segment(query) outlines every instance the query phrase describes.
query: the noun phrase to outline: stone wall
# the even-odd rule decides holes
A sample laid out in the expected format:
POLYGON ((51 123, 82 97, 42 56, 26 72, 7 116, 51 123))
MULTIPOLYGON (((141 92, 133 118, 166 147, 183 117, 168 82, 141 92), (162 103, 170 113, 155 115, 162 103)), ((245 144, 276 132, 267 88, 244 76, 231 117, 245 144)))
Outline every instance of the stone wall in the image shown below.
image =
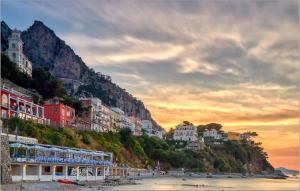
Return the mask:
POLYGON ((0 167, 1 173, 1 184, 8 184, 12 182, 11 171, 10 155, 9 146, 8 136, 4 135, 1 135, 1 169, 0 167))

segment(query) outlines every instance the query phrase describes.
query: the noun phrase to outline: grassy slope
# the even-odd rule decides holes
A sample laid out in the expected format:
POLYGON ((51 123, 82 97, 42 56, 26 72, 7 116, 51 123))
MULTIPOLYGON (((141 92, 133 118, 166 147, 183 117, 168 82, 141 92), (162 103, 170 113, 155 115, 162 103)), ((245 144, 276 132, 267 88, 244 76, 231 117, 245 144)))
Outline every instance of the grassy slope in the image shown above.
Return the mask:
POLYGON ((129 131, 125 129, 118 133, 106 132, 97 133, 97 132, 78 131, 68 128, 58 129, 36 124, 30 121, 23 121, 17 118, 13 118, 5 122, 5 126, 8 126, 10 132, 15 132, 15 127, 18 126, 18 131, 19 135, 34 137, 38 139, 40 143, 64 146, 106 151, 114 153, 116 162, 126 163, 133 167, 144 168, 150 166, 155 166, 155 163, 159 160, 163 169, 167 170, 171 168, 186 168, 194 171, 225 172, 245 172, 246 169, 256 173, 266 169, 273 170, 272 166, 268 163, 264 151, 257 145, 242 144, 235 142, 228 142, 223 145, 206 148, 199 152, 187 151, 182 149, 183 147, 178 142, 161 140, 154 137, 142 136, 138 137, 131 135, 129 131))

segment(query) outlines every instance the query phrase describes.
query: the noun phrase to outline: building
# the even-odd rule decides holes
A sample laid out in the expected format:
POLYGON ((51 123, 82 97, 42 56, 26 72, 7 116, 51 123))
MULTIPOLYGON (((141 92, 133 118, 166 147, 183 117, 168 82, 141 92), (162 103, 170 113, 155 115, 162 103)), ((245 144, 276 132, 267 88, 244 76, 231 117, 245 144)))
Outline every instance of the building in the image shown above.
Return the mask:
POLYGON ((160 138, 158 139, 163 139, 165 134, 165 131, 161 130, 156 130, 158 131, 154 131, 156 132, 154 133, 156 137, 160 138))
POLYGON ((55 98, 50 100, 49 100, 44 104, 45 112, 45 117, 49 119, 50 119, 50 124, 53 126, 62 128, 67 127, 75 127, 75 109, 69 106, 65 105, 58 100, 60 99, 55 98))
POLYGON ((133 134, 138 136, 142 135, 142 129, 141 131, 142 127, 142 123, 141 120, 140 120, 137 118, 133 116, 130 116, 129 119, 131 122, 132 123, 134 124, 134 128, 132 130, 133 134))
POLYGON ((91 131, 91 123, 85 120, 81 117, 77 115, 75 118, 76 118, 75 121, 75 128, 78 130, 86 130, 91 131))
POLYGON ((24 54, 23 51, 23 42, 21 39, 21 32, 15 29, 15 30, 12 31, 11 37, 8 38, 8 48, 5 53, 9 58, 11 61, 16 63, 18 68, 23 72, 27 74, 31 77, 32 75, 32 64, 24 54))
POLYGON ((221 144, 222 144, 224 140, 224 133, 220 132, 215 129, 205 129, 204 134, 203 132, 203 137, 206 143, 211 144, 216 144, 214 145, 221 144))
MULTIPOLYGON (((27 181, 52 181, 60 179, 71 180, 91 181, 104 180, 109 175, 110 167, 112 166, 113 154, 100 151, 89 150, 77 148, 49 145, 34 143, 29 143, 10 141, 9 144, 9 149, 13 152, 10 152, 11 170, 12 182, 27 181)), ((121 172, 122 175, 128 172, 121 172)))
POLYGON ((199 138, 199 139, 195 141, 191 141, 187 143, 186 148, 188 150, 198 151, 203 149, 205 145, 204 142, 204 138, 203 137, 199 138))
POLYGON ((220 133, 215 129, 209 129, 211 130, 205 129, 204 134, 203 132, 203 137, 211 137, 217 140, 222 139, 222 137, 221 133, 220 133))
POLYGON ((236 132, 229 132, 227 133, 228 137, 228 140, 233 141, 240 141, 241 139, 241 134, 236 132))
POLYGON ((10 143, 11 142, 17 142, 30 144, 34 144, 38 143, 38 140, 36 138, 28 137, 21 136, 17 135, 17 136, 13 134, 7 134, 3 133, 0 135, 5 136, 7 136, 10 143))
POLYGON ((125 115, 124 111, 119 108, 115 107, 112 107, 111 110, 111 118, 112 122, 111 120, 112 127, 114 130, 115 131, 119 131, 121 129, 125 128, 126 124, 125 124, 126 122, 125 115))
POLYGON ((186 124, 182 123, 184 124, 179 124, 174 131, 173 138, 174 140, 187 141, 198 141, 198 135, 197 128, 195 126, 188 124, 186 124))
POLYGON ((151 121, 149 120, 142 120, 141 122, 142 126, 142 130, 149 136, 153 136, 154 135, 153 130, 153 125, 151 121))
POLYGON ((113 107, 111 108, 112 116, 112 121, 114 125, 115 131, 119 131, 121 129, 126 128, 130 128, 134 134, 135 124, 129 119, 130 118, 126 116, 124 111, 119 108, 115 107, 113 107))
POLYGON ((144 133, 147 134, 149 136, 155 136, 161 139, 163 139, 164 134, 165 136, 165 131, 163 130, 154 130, 153 128, 153 124, 151 120, 142 120, 141 123, 142 131, 146 132, 144 133))
POLYGON ((240 136, 241 141, 242 140, 249 141, 251 136, 249 133, 242 133, 240 136))
POLYGON ((12 88, 7 88, 3 86, 2 87, 0 91, 1 93, 1 118, 5 118, 18 117, 25 120, 32 120, 35 122, 42 124, 48 124, 48 120, 45 118, 44 111, 44 107, 34 103, 31 97, 27 95, 21 93, 17 91, 12 88))
POLYGON ((112 120, 112 113, 110 107, 106 106, 107 105, 102 104, 101 108, 102 116, 101 124, 103 132, 104 131, 115 131, 112 125, 111 126, 112 120))
POLYGON ((100 132, 104 131, 102 124, 103 118, 102 107, 102 103, 100 99, 96 98, 82 98, 83 105, 89 108, 88 111, 87 111, 82 114, 82 119, 80 124, 83 125, 83 120, 88 123, 88 128, 85 130, 100 132))

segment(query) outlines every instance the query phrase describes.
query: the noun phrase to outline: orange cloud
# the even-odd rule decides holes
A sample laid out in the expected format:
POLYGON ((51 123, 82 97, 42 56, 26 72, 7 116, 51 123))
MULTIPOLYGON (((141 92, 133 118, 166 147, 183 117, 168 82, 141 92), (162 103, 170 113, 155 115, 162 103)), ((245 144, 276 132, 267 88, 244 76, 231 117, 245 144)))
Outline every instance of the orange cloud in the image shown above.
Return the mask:
POLYGON ((276 167, 282 166, 294 169, 299 169, 298 160, 298 118, 299 114, 298 109, 298 102, 293 94, 289 93, 292 88, 275 85, 268 85, 242 84, 237 88, 233 88, 229 90, 204 91, 202 92, 192 91, 189 86, 184 88, 172 87, 163 88, 160 95, 148 95, 146 96, 140 95, 151 112, 153 116, 164 128, 168 129, 173 127, 177 124, 184 120, 188 120, 196 124, 206 124, 212 122, 222 123, 226 131, 236 131, 240 132, 249 131, 256 131, 259 135, 256 139, 257 142, 262 142, 262 145, 268 153, 270 162, 276 167), (262 93, 265 88, 267 91, 262 93), (275 96, 276 94, 281 96, 275 96))

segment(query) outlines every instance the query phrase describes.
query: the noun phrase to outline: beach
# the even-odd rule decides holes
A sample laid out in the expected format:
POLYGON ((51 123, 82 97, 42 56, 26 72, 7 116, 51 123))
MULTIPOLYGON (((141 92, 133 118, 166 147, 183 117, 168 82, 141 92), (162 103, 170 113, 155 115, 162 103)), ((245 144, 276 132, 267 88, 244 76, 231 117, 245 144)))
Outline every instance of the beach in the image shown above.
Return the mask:
POLYGON ((56 182, 35 182, 19 183, 8 185, 2 186, 2 190, 9 191, 50 191, 54 190, 56 191, 61 190, 84 191, 94 191, 98 190, 109 191, 119 191, 124 190, 128 191, 133 190, 153 190, 157 191, 164 190, 180 190, 184 191, 188 190, 203 191, 209 191, 230 190, 235 191, 240 190, 259 191, 257 190, 266 191, 294 191, 298 190, 298 179, 296 178, 279 179, 259 178, 226 178, 222 177, 216 178, 197 178, 189 177, 185 178, 179 177, 164 177, 152 177, 135 180, 134 183, 129 181, 123 180, 123 185, 119 185, 119 183, 113 184, 105 184, 102 182, 87 182, 85 186, 73 185, 64 184, 56 182))

